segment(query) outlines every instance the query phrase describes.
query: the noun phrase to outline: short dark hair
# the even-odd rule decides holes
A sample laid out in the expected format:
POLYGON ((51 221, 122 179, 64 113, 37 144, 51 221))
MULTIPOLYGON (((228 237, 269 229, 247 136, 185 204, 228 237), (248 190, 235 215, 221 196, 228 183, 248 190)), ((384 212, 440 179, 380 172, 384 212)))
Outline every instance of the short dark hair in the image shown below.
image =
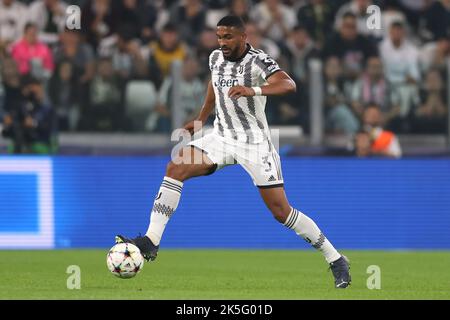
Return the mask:
POLYGON ((307 33, 309 36, 309 33, 306 27, 302 24, 297 24, 292 30, 293 32, 297 32, 301 31, 307 33))
POLYGON ((24 32, 26 32, 31 28, 37 28, 37 25, 31 22, 27 22, 29 23, 26 23, 24 28, 24 32))
POLYGON ((230 27, 234 27, 242 31, 245 30, 245 25, 243 21, 239 16, 229 15, 224 17, 217 23, 217 27, 222 26, 230 27))
POLYGON ((117 31, 117 35, 119 36, 119 38, 126 42, 128 42, 134 39, 135 37, 134 30, 132 26, 125 24, 126 25, 122 25, 117 31))
POLYGON ((343 20, 349 18, 356 19, 357 17, 354 13, 350 11, 347 11, 343 14, 342 19, 343 20))
POLYGON ((365 111, 368 109, 376 109, 381 112, 381 108, 377 103, 373 101, 369 101, 369 102, 365 104, 364 112, 365 111))
POLYGON ((393 28, 397 28, 404 29, 404 23, 402 21, 398 20, 397 20, 393 22, 392 22, 390 27, 393 28))
POLYGON ((170 22, 168 22, 168 23, 164 25, 161 31, 164 32, 178 32, 178 30, 175 24, 170 22))

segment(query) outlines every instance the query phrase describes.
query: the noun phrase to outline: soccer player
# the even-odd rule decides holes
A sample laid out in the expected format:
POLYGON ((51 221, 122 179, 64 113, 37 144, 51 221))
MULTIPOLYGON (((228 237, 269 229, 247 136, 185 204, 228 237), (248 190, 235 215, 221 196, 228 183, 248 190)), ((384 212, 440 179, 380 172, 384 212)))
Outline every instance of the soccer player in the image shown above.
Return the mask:
MULTIPOLYGON (((178 157, 169 162, 164 179, 154 202, 147 233, 143 236, 131 239, 120 235, 116 236, 116 243, 129 242, 135 244, 147 260, 154 260, 157 255, 161 238, 167 223, 178 206, 184 181, 194 177, 208 175, 228 164, 238 163, 246 170, 259 190, 262 198, 276 220, 295 232, 323 254, 333 273, 336 288, 346 288, 350 283, 349 264, 347 258, 339 253, 321 231, 313 220, 299 210, 290 206, 285 193, 279 155, 271 142, 269 129, 264 111, 267 96, 287 94, 296 90, 296 83, 278 65, 272 58, 262 51, 254 49, 246 41, 246 36, 242 20, 235 16, 226 16, 218 22, 216 32, 220 48, 212 52, 209 58, 209 65, 211 72, 211 80, 208 85, 205 101, 197 119, 201 124, 205 123, 215 107, 215 118, 213 132, 191 142, 179 152, 178 157), (200 159, 201 161, 182 161, 182 159, 200 159)), ((195 130, 193 121, 184 126, 192 134, 195 130)))

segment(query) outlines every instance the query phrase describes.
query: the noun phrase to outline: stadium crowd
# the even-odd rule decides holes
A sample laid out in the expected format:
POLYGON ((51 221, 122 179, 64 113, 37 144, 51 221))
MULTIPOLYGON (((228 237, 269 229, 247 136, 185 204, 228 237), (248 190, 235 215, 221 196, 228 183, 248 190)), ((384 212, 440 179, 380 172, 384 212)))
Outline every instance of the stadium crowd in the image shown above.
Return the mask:
POLYGON ((250 45, 268 52, 297 82, 297 92, 289 96, 270 98, 266 110, 269 123, 277 125, 301 125, 305 131, 309 130, 308 64, 311 59, 320 59, 323 63, 325 129, 328 134, 354 134, 358 142, 369 125, 363 121, 368 108, 380 113, 377 125, 396 133, 447 133, 448 91, 447 62, 450 58, 450 0, 386 0, 382 1, 360 0, 290 0, 209 0, 82 0, 67 2, 60 0, 0 0, 0 108, 4 136, 20 141, 15 146, 17 153, 29 140, 49 145, 57 131, 122 131, 171 132, 173 81, 171 71, 172 61, 182 61, 179 85, 182 104, 176 110, 183 113, 186 121, 194 117, 202 103, 209 75, 208 54, 217 47, 215 24, 225 14, 240 15, 245 22, 250 45), (81 30, 66 29, 66 7, 73 4, 81 7, 81 30), (381 28, 367 28, 367 7, 374 3, 381 8, 381 28))

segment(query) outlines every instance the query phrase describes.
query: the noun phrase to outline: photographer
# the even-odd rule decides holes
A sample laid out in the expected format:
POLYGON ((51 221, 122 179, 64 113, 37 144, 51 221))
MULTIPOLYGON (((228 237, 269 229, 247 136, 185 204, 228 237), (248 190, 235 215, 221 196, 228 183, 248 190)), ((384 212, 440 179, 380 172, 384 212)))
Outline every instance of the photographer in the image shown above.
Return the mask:
POLYGON ((354 135, 353 144, 353 151, 355 156, 362 157, 376 157, 399 158, 402 156, 402 150, 397 135, 390 131, 384 129, 383 124, 383 117, 380 108, 377 104, 371 103, 366 107, 362 116, 362 128, 354 135))
POLYGON ((55 128, 54 114, 52 108, 44 100, 44 89, 42 83, 29 76, 22 79, 20 100, 19 98, 14 104, 9 104, 5 105, 5 113, 3 117, 3 136, 12 139, 12 147, 11 152, 18 154, 45 154, 52 153, 54 148, 53 143, 55 128))

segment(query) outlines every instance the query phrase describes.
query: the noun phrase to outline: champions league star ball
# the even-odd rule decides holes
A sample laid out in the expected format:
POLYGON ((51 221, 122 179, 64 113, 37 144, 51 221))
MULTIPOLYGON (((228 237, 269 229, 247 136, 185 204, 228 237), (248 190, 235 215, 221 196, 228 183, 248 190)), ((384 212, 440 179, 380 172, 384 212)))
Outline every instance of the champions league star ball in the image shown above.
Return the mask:
POLYGON ((138 273, 142 270, 144 263, 144 259, 139 249, 134 245, 130 243, 119 243, 111 248, 107 255, 107 265, 112 274, 120 278, 126 279, 134 277, 138 273))

